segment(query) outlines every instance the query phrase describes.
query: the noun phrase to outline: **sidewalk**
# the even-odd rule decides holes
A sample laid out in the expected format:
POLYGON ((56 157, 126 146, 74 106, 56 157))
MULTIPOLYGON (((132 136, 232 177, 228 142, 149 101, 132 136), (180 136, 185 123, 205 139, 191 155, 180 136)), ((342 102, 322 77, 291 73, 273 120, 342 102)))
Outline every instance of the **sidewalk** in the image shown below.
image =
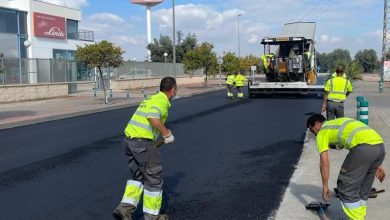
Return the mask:
MULTIPOLYGON (((305 209, 305 205, 313 201, 321 201, 322 183, 319 168, 319 155, 315 145, 315 138, 309 131, 305 139, 304 148, 300 160, 287 188, 280 206, 276 213, 271 219, 285 220, 296 219, 320 219, 317 213, 305 209)), ((369 103, 369 125, 375 129, 380 133, 384 140, 387 152, 389 151, 390 141, 390 83, 385 83, 384 93, 379 93, 378 82, 379 78, 371 75, 365 75, 362 81, 358 81, 354 83, 354 93, 352 93, 345 103, 345 113, 347 117, 356 118, 356 96, 360 95, 365 96, 369 103)), ((390 214, 390 209, 388 206, 390 199, 388 195, 390 188, 389 174, 390 170, 390 164, 389 153, 388 153, 384 163, 388 175, 384 183, 380 184, 379 181, 375 180, 373 187, 380 189, 385 189, 386 193, 378 194, 378 198, 369 199, 366 219, 387 219, 390 214)), ((330 150, 329 159, 330 157, 330 177, 329 184, 332 191, 336 186, 336 182, 340 167, 348 151, 344 150, 330 150)), ((332 192, 331 204, 325 212, 328 219, 346 219, 339 201, 332 192)))
MULTIPOLYGON (((130 91, 130 98, 127 98, 126 92, 113 92, 113 97, 109 98, 110 104, 105 105, 103 92, 98 92, 95 98, 91 88, 91 91, 85 91, 72 94, 66 97, 35 101, 11 103, 0 104, 0 129, 4 129, 54 120, 71 117, 94 113, 134 106, 144 99, 143 95, 140 90, 136 90, 130 91)), ((200 83, 183 85, 184 86, 178 85, 178 89, 177 98, 185 97, 220 90, 225 88, 223 84, 221 88, 219 85, 219 80, 213 79, 208 82, 207 88, 200 83)), ((149 96, 156 93, 157 88, 148 88, 146 91, 147 96, 149 96)))

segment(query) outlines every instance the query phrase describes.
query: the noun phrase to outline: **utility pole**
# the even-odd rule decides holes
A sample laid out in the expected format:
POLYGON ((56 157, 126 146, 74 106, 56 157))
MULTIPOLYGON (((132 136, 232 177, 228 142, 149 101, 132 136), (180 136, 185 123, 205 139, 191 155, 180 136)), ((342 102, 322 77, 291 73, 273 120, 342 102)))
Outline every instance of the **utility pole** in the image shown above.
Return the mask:
POLYGON ((238 36, 237 35, 238 40, 237 44, 238 48, 238 57, 240 57, 240 16, 242 16, 241 12, 239 15, 238 13, 237 19, 238 17, 237 22, 237 34, 238 36))
POLYGON ((174 36, 172 36, 173 42, 173 73, 175 79, 176 77, 176 44, 175 46, 176 42, 175 35, 176 35, 175 31, 176 32, 175 28, 176 30, 175 23, 175 0, 172 0, 172 6, 173 22, 173 31, 172 35, 174 36))
POLYGON ((388 0, 384 0, 384 14, 383 29, 383 33, 382 52, 382 69, 380 77, 379 86, 379 93, 383 93, 384 81, 385 69, 386 55, 387 51, 387 47, 389 43, 387 36, 389 32, 388 25, 388 17, 389 7, 388 0))

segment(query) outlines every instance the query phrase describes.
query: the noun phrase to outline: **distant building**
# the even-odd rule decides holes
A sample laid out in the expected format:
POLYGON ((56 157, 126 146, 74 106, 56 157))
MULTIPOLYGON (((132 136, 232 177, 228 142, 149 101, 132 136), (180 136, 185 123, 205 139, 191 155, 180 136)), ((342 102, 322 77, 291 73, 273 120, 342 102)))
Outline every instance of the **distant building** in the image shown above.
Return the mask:
POLYGON ((75 52, 78 46, 94 42, 94 33, 90 31, 79 30, 79 23, 81 20, 81 14, 80 10, 48 3, 36 0, 0 0, 0 52, 7 58, 60 59, 71 60, 75 60, 75 52))

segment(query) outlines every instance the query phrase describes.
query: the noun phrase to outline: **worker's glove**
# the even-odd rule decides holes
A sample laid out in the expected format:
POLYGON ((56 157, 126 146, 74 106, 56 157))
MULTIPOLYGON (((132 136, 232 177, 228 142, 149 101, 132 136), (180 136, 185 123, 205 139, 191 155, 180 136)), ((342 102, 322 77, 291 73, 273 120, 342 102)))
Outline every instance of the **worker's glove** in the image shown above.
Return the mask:
POLYGON ((170 131, 169 134, 167 136, 163 136, 164 142, 164 144, 167 144, 175 142, 174 141, 174 137, 170 131))

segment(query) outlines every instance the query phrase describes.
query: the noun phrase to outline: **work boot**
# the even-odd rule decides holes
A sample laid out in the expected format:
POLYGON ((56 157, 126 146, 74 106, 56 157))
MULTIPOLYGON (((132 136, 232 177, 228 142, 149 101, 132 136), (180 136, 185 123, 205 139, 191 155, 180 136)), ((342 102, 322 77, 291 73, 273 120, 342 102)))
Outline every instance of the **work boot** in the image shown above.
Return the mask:
POLYGON ((113 217, 118 220, 132 220, 132 214, 135 210, 136 208, 134 205, 125 203, 120 203, 113 212, 113 217))

